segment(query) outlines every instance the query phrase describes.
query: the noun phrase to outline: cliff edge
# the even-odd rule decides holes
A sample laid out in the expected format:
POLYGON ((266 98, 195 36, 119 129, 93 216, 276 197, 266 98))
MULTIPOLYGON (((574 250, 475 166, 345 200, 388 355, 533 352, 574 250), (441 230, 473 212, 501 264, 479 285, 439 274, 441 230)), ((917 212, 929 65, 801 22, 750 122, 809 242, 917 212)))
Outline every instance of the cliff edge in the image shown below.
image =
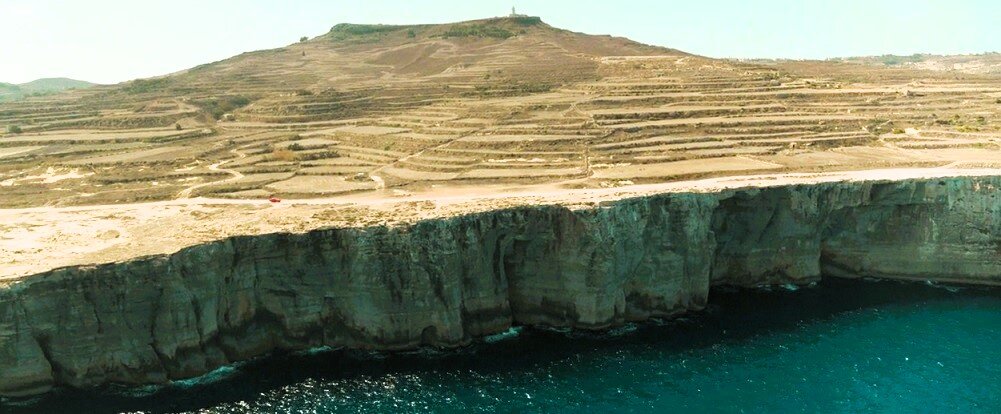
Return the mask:
POLYGON ((325 228, 304 232, 231 237, 161 254, 101 265, 64 267, 17 279, 0 289, 0 395, 21 396, 42 393, 55 386, 88 387, 109 383, 153 384, 200 375, 217 367, 277 350, 299 350, 322 346, 397 351, 424 346, 450 348, 520 325, 599 329, 703 308, 711 285, 806 284, 823 276, 872 277, 985 284, 1001 284, 1001 204, 998 199, 1001 177, 972 176, 891 181, 837 182, 655 194, 575 207, 552 205, 523 206, 420 221, 395 227, 325 228))

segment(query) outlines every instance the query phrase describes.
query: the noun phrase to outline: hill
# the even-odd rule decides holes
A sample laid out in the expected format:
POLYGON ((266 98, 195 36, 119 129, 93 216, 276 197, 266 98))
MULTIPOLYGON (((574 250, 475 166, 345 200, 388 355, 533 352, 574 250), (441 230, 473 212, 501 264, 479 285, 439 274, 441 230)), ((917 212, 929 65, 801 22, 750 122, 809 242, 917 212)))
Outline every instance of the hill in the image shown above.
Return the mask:
POLYGON ((1001 53, 991 53, 960 55, 950 55, 916 54, 904 56, 898 55, 889 55, 862 57, 855 57, 835 59, 839 61, 885 67, 901 67, 917 69, 966 73, 971 74, 986 74, 1001 75, 1001 53))
POLYGON ((93 83, 66 78, 44 78, 17 85, 0 82, 0 101, 9 101, 22 99, 26 96, 35 95, 43 95, 61 92, 66 90, 75 89, 83 89, 95 86, 93 83))
POLYGON ((26 94, 39 94, 59 92, 70 89, 83 89, 95 86, 95 84, 89 82, 65 78, 42 78, 27 83, 19 84, 18 87, 26 94))
POLYGON ((20 88, 16 85, 7 83, 0 82, 0 101, 19 99, 23 97, 23 93, 20 88))
POLYGON ((326 33, 281 48, 250 52, 165 76, 35 97, 0 105, 0 128, 15 126, 23 132, 0 137, 0 183, 5 183, 3 205, 96 204, 195 197, 260 199, 271 195, 300 198, 353 194, 390 197, 400 194, 496 192, 536 185, 551 189, 627 186, 711 176, 855 170, 892 167, 1001 165, 998 113, 1001 109, 1001 84, 996 74, 929 71, 906 65, 879 66, 836 61, 776 61, 744 62, 709 58, 616 37, 582 34, 556 28, 537 18, 514 17, 431 25, 336 24, 326 33))

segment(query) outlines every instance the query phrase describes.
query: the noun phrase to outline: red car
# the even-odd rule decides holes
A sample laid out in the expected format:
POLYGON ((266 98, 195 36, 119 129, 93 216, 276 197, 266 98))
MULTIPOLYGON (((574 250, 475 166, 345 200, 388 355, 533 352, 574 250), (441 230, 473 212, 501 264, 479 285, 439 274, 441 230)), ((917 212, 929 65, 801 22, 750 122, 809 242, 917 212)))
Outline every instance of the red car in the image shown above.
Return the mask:
POLYGON ((281 199, 277 197, 273 196, 268 199, 271 203, 277 203, 281 202, 281 199))

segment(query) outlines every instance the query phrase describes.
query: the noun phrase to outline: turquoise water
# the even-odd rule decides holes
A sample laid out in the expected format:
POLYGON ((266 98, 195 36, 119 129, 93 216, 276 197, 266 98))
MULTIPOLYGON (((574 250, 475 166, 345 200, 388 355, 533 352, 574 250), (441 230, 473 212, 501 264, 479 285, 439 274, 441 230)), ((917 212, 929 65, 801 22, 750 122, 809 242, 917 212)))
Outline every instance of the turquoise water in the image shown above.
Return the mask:
POLYGON ((277 357, 214 373, 211 378, 154 391, 108 389, 97 393, 61 391, 34 401, 8 402, 4 409, 23 412, 117 412, 121 411, 234 413, 437 412, 449 413, 594 412, 902 412, 1001 412, 1001 290, 971 288, 955 289, 889 282, 833 281, 795 291, 738 291, 713 293, 708 310, 677 321, 636 325, 600 335, 525 329, 458 352, 380 355, 333 352, 277 357))

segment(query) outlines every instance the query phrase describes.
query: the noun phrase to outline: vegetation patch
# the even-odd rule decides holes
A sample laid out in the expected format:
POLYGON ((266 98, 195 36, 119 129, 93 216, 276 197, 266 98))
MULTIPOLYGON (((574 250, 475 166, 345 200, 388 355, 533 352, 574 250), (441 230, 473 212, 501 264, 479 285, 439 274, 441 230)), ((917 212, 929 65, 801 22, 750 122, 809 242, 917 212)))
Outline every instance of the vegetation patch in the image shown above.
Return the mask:
POLYGON ((892 132, 894 128, 892 121, 885 119, 880 119, 876 118, 869 121, 864 128, 871 134, 877 136, 885 133, 892 132))
POLYGON ((478 97, 499 96, 517 96, 529 94, 550 92, 558 86, 557 84, 547 83, 517 82, 508 81, 506 82, 500 82, 493 84, 475 86, 473 91, 463 92, 460 96, 474 96, 478 97))
POLYGON ((373 24, 358 24, 342 23, 334 26, 327 35, 334 40, 342 40, 354 37, 359 37, 375 35, 380 35, 397 31, 407 28, 409 26, 373 24))
POLYGON ((513 32, 500 27, 489 25, 476 24, 472 25, 458 25, 452 26, 442 34, 443 37, 448 38, 475 37, 484 37, 491 38, 506 39, 515 36, 513 32))
POLYGON ((549 92, 553 90, 556 86, 555 84, 547 83, 519 83, 514 87, 518 92, 525 93, 538 93, 549 92))
POLYGON ((519 25, 526 26, 532 26, 541 24, 542 22, 541 18, 537 16, 518 16, 514 17, 510 17, 507 19, 519 25))
POLYGON ((272 160, 289 162, 298 160, 295 152, 288 149, 275 149, 269 155, 268 159, 272 160))
POLYGON ((893 66, 900 65, 906 63, 916 63, 924 61, 924 56, 920 54, 914 54, 909 56, 885 55, 878 57, 878 60, 885 65, 889 66, 893 66))
POLYGON ((155 78, 153 79, 137 79, 130 82, 121 89, 128 94, 139 94, 166 91, 172 83, 172 78, 155 78))
POLYGON ((192 103, 211 115, 216 119, 221 119, 224 114, 230 113, 235 110, 249 104, 251 100, 245 96, 235 95, 231 95, 207 99, 192 101, 192 103))

